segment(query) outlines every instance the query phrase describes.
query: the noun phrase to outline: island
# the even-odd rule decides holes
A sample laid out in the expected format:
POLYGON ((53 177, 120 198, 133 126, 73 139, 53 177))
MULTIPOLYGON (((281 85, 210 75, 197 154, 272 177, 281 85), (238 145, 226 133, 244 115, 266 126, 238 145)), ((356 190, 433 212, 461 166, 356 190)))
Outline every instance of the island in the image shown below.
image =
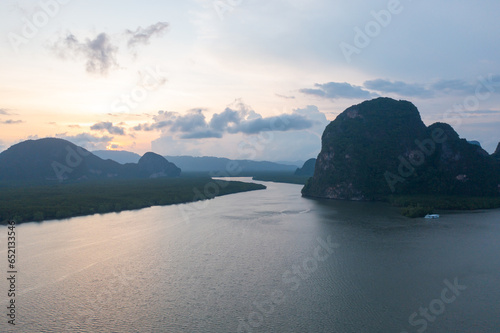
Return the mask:
POLYGON ((349 107, 327 126, 322 136, 322 148, 315 165, 314 174, 303 187, 302 192, 303 197, 348 200, 388 201, 403 208, 403 214, 410 217, 424 216, 436 209, 475 209, 500 207, 500 164, 497 152, 490 155, 479 146, 461 138, 451 126, 445 123, 436 123, 426 127, 416 107, 409 101, 400 101, 389 98, 378 98, 349 107))

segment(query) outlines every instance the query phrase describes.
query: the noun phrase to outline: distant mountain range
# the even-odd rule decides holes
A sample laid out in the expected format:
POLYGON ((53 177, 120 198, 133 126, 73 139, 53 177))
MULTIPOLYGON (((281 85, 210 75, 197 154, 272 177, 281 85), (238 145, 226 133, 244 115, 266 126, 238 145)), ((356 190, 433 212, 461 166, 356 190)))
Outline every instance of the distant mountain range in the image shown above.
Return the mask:
POLYGON ((121 164, 109 159, 104 160, 83 148, 63 139, 51 138, 36 140, 30 140, 19 143, 0 153, 0 181, 17 182, 24 181, 28 182, 63 181, 77 181, 97 179, 123 179, 165 177, 176 177, 180 175, 181 169, 161 156, 153 153, 147 153, 135 163, 121 164))
POLYGON ((91 152, 68 141, 56 138, 45 138, 37 140, 28 140, 12 146, 0 154, 0 181, 7 182, 55 182, 82 181, 96 179, 124 179, 166 177, 176 177, 181 174, 181 170, 185 172, 211 172, 218 176, 246 176, 264 172, 295 172, 296 166, 263 161, 237 160, 231 160, 226 158, 179 156, 169 156, 165 157, 149 152, 142 156, 128 151, 99 151, 91 152))
MULTIPOLYGON (((285 162, 279 163, 263 161, 239 160, 233 160, 225 158, 211 157, 174 156, 165 156, 166 159, 181 168, 183 172, 211 172, 218 173, 225 172, 234 167, 242 175, 251 173, 270 172, 294 172, 297 168, 297 162, 285 162)), ((93 154, 104 159, 110 159, 120 163, 137 163, 140 157, 139 155, 131 152, 123 151, 93 151, 93 154)))
POLYGON ((132 163, 138 163, 138 162, 141 157, 140 155, 132 152, 124 151, 99 150, 97 151, 92 151, 93 154, 101 158, 102 159, 109 159, 117 162, 121 164, 132 163))
POLYGON ((186 172, 222 172, 234 169, 236 170, 240 170, 240 173, 245 174, 259 172, 295 172, 296 166, 264 161, 238 160, 233 160, 225 158, 211 157, 174 156, 164 156, 177 165, 186 172))

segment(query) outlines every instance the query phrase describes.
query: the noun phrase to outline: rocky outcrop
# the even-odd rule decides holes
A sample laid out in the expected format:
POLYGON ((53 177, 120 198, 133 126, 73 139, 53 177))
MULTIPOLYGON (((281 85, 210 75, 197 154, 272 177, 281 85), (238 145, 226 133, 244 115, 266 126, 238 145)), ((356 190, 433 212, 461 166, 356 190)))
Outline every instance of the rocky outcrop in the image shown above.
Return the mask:
POLYGON ((181 169, 174 164, 169 162, 168 160, 161 156, 152 152, 148 152, 141 157, 137 165, 141 173, 150 178, 167 177, 178 177, 181 173, 181 169))
POLYGON ((449 124, 437 123, 426 128, 416 107, 408 101, 398 101, 388 98, 378 98, 348 108, 326 127, 322 137, 322 149, 317 159, 314 175, 302 190, 303 196, 352 200, 379 200, 391 194, 440 194, 491 195, 498 193, 499 170, 494 160, 479 146, 468 143, 465 139, 461 139, 449 124))
POLYGON ((314 175, 314 171, 316 162, 316 159, 314 158, 307 160, 301 168, 297 168, 294 174, 296 176, 303 176, 310 177, 314 175))

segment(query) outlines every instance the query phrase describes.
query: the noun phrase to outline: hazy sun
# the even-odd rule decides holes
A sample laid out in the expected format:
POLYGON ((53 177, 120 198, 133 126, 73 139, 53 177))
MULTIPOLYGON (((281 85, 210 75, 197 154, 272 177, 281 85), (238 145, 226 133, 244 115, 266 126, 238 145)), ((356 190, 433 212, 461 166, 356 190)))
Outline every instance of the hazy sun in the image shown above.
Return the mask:
POLYGON ((121 144, 115 142, 111 142, 106 146, 106 150, 119 150, 121 146, 121 144))

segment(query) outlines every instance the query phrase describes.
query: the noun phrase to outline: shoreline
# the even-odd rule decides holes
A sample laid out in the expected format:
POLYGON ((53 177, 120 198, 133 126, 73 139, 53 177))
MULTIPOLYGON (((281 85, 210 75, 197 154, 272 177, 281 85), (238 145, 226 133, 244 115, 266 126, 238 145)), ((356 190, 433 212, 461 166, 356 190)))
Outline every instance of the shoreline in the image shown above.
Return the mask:
POLYGON ((8 221, 14 220, 17 224, 67 219, 69 218, 137 210, 157 206, 166 206, 178 204, 183 204, 212 199, 216 197, 239 193, 266 189, 267 187, 261 184, 236 181, 215 180, 206 177, 196 178, 155 179, 101 182, 28 187, 20 187, 4 188, 0 195, 0 225, 7 225, 8 221))

